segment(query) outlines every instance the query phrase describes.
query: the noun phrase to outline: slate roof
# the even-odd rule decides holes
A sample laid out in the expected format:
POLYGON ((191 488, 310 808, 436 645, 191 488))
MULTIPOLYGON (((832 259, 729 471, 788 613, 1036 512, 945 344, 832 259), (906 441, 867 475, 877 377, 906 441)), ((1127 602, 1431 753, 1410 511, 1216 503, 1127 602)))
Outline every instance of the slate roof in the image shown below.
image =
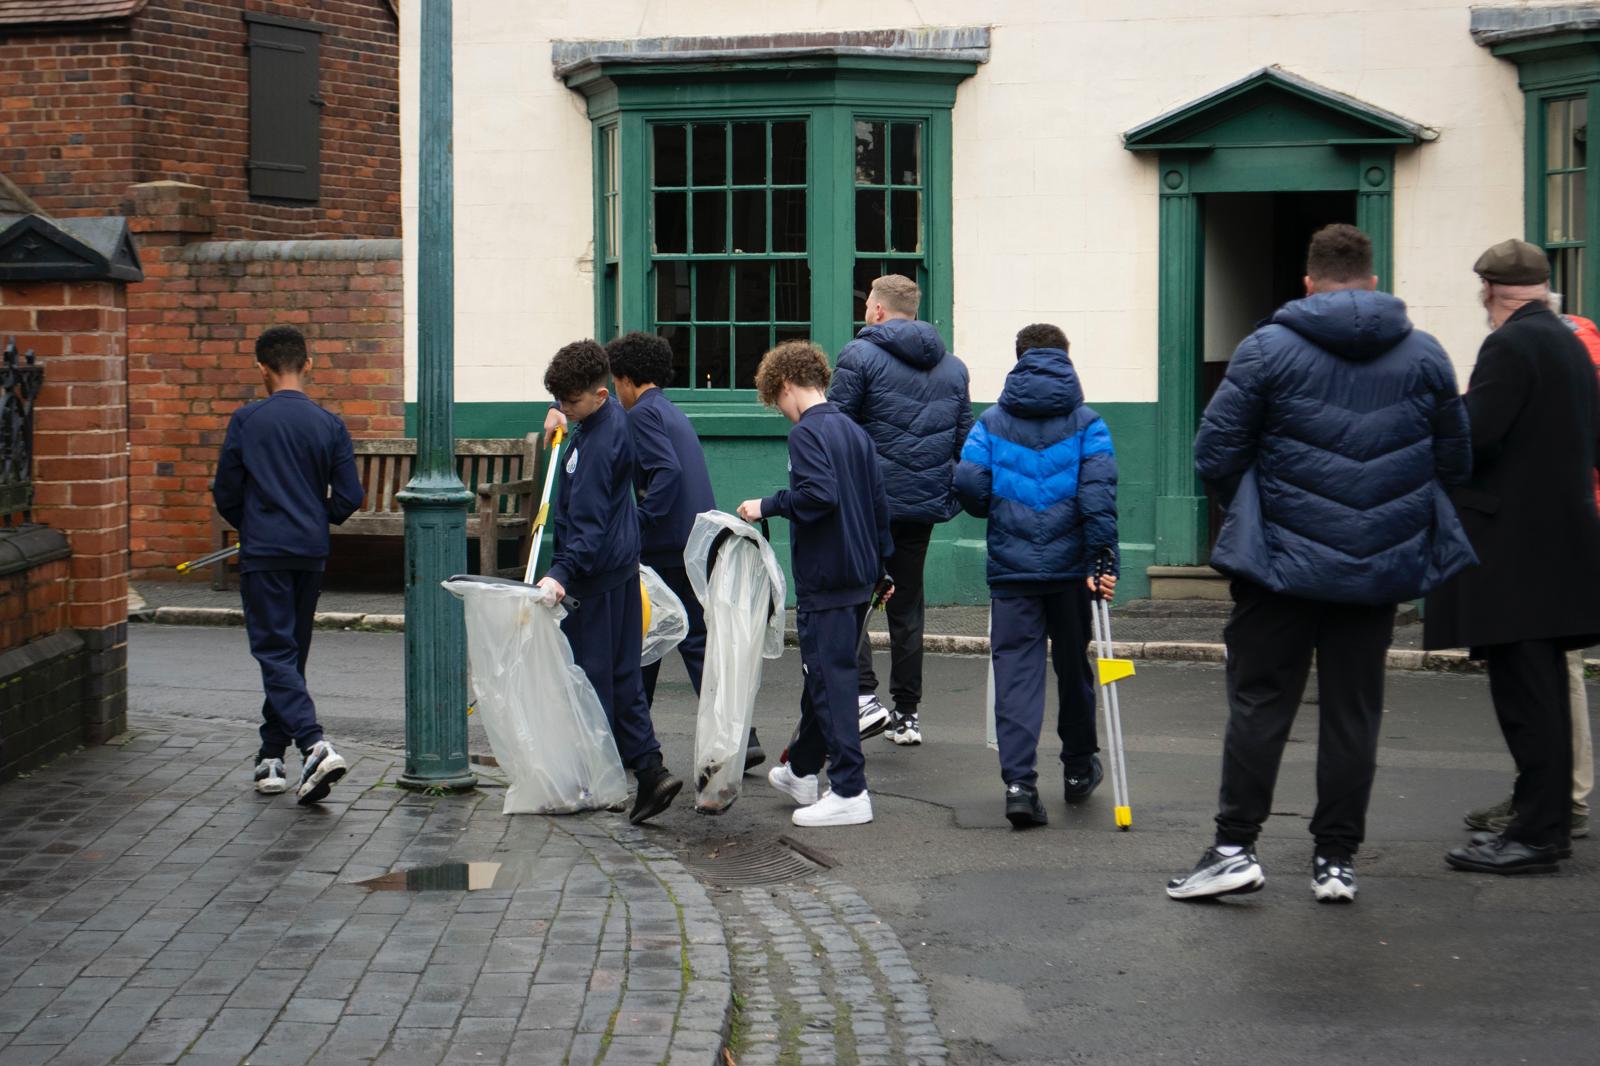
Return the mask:
POLYGON ((145 6, 147 0, 0 0, 0 26, 27 26, 106 21, 128 18, 145 6))

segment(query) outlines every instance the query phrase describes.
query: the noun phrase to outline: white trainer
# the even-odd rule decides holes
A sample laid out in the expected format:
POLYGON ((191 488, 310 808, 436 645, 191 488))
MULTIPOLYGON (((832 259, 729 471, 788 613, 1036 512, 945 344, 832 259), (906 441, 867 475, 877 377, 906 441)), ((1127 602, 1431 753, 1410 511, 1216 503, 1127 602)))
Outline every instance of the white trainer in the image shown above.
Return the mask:
POLYGON ((309 751, 305 752, 300 782, 297 792, 297 803, 304 806, 320 803, 329 793, 333 785, 344 776, 348 768, 346 760, 336 752, 328 742, 323 740, 315 743, 309 751))
POLYGON ((262 758, 258 762, 254 772, 254 787, 257 792, 264 795, 279 795, 287 790, 287 781, 284 761, 280 758, 262 758))
POLYGON ((802 776, 795 774, 786 763, 780 763, 769 771, 767 778, 771 786, 789 796, 799 805, 803 807, 815 804, 819 797, 819 783, 816 775, 802 776))
POLYGON ((805 827, 827 827, 865 824, 873 821, 873 813, 869 794, 865 791, 854 797, 845 798, 829 790, 815 803, 793 811, 792 820, 795 825, 805 827))

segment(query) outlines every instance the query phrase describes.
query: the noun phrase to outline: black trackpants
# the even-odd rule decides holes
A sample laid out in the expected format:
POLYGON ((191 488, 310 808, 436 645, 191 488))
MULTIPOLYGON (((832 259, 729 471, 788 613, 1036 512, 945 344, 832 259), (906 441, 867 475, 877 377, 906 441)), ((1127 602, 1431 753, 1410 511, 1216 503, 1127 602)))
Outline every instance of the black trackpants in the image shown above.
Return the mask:
MULTIPOLYGON (((922 697, 924 620, 924 568, 933 526, 925 523, 893 521, 889 527, 896 551, 886 566, 895 583, 895 593, 885 606, 890 638, 891 654, 890 692, 895 709, 907 713, 916 713, 922 697)), ((876 692, 878 685, 869 644, 858 651, 859 693, 864 695, 876 692)))
POLYGON ((1485 647, 1491 695, 1499 724, 1518 770, 1513 795, 1514 819, 1504 833, 1508 838, 1535 846, 1565 845, 1570 839, 1572 757, 1570 703, 1565 654, 1553 641, 1533 640, 1485 647))
POLYGON ((1310 826, 1319 856, 1352 857, 1364 838, 1365 818, 1374 776, 1382 706, 1386 652, 1392 638, 1395 607, 1336 604, 1281 595, 1251 582, 1235 579, 1231 587, 1235 606, 1224 633, 1227 652, 1226 678, 1229 704, 1216 835, 1217 844, 1253 845, 1269 813, 1281 759, 1306 683, 1314 652, 1318 666, 1319 728, 1316 777, 1318 800, 1310 826))

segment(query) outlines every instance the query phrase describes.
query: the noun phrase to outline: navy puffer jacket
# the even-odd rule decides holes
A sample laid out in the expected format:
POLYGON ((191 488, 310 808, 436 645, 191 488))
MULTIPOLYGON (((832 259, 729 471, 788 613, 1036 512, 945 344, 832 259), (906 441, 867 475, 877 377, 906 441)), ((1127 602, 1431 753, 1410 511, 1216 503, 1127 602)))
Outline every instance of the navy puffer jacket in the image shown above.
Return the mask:
POLYGON ((1451 364, 1435 338, 1412 327, 1402 301, 1381 291, 1341 290, 1290 302, 1240 344, 1217 393, 1208 405, 1195 444, 1197 472, 1227 504, 1227 514, 1211 559, 1218 570, 1259 583, 1276 592, 1322 601, 1378 605, 1414 599, 1477 560, 1443 486, 1463 483, 1472 471, 1469 425, 1451 364))
POLYGON ((943 340, 933 326, 920 320, 894 319, 863 328, 840 353, 828 393, 829 400, 868 432, 875 444, 893 519, 937 524, 953 517, 959 510, 953 491, 953 470, 972 422, 968 370, 961 360, 947 352, 943 340))
POLYGON ((1067 353, 1057 348, 1026 351, 1009 375, 998 403, 985 411, 967 439, 956 475, 956 486, 963 506, 973 515, 988 518, 988 580, 991 586, 1055 584, 1086 577, 1103 551, 1110 553, 1114 574, 1117 544, 1116 463, 1109 430, 1093 409, 1084 405, 1081 387, 1067 353))

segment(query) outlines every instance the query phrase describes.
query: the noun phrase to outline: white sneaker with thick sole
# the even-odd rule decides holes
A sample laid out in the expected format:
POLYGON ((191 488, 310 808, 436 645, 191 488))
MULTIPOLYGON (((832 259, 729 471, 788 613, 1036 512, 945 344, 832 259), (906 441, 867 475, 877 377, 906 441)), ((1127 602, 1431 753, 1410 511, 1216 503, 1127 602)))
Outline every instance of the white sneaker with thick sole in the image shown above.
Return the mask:
POLYGON ((895 711, 886 735, 894 744, 902 746, 915 746, 923 743, 918 713, 904 713, 895 711))
POLYGON ((287 790, 287 781, 284 761, 280 758, 263 758, 258 761, 254 773, 254 787, 257 792, 264 795, 280 795, 287 790))
POLYGON ((299 786, 297 790, 297 802, 301 805, 309 805, 321 802, 329 793, 333 784, 344 776, 348 768, 347 762, 325 741, 319 741, 305 754, 299 786))
POLYGON ((1247 848, 1232 856, 1224 856, 1213 847, 1206 851, 1190 873, 1173 879, 1166 886, 1168 897, 1181 900, 1257 892, 1264 884, 1264 873, 1254 853, 1247 848))
POLYGON ((856 825, 870 823, 874 818, 869 794, 865 791, 856 796, 847 798, 838 795, 829 790, 822 795, 816 803, 800 808, 793 813, 792 820, 795 825, 805 827, 828 827, 856 825))
POLYGON ((800 806, 808 806, 817 802, 819 797, 819 783, 816 775, 802 776, 795 774, 786 763, 780 763, 769 771, 767 778, 771 786, 789 796, 800 806))
POLYGON ((1358 890, 1352 861, 1348 859, 1317 857, 1313 859, 1311 885, 1315 901, 1322 903, 1353 903, 1358 890))
POLYGON ((876 696, 871 696, 866 703, 858 703, 858 722, 860 738, 865 740, 884 732, 890 723, 891 713, 879 700, 876 696))

